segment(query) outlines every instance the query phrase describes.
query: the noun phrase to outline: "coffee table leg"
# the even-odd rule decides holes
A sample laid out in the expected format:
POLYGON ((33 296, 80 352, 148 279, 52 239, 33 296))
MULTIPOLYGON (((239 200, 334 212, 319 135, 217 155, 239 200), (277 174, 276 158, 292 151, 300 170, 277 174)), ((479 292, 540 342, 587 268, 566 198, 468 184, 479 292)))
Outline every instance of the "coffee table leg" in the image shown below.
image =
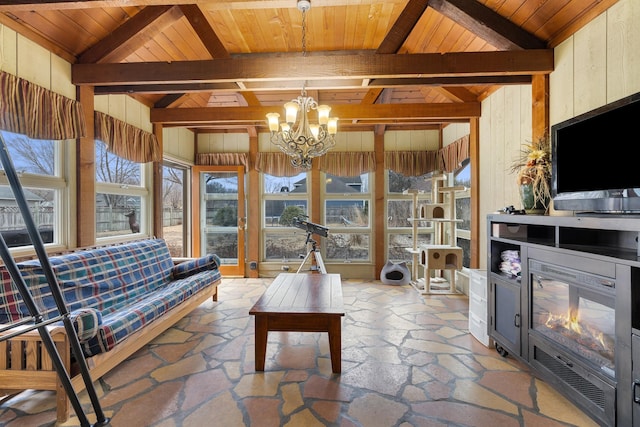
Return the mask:
POLYGON ((341 373, 341 318, 336 316, 332 316, 329 320, 329 328, 328 333, 332 371, 335 373, 341 373))
POLYGON ((266 352, 267 343, 268 327, 267 329, 268 324, 266 316, 260 315, 256 315, 255 318, 255 371, 264 371, 266 352))

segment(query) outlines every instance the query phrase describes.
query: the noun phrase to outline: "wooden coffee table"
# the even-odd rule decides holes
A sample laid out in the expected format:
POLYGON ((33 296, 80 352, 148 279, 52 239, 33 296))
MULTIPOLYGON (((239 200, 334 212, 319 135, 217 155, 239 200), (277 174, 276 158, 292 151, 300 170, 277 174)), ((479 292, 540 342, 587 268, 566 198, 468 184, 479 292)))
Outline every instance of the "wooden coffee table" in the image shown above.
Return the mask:
POLYGON ((310 274, 280 273, 251 309, 249 314, 255 316, 255 371, 264 371, 268 331, 328 332, 329 344, 332 370, 335 374, 341 372, 341 318, 344 314, 341 281, 340 274, 310 274))

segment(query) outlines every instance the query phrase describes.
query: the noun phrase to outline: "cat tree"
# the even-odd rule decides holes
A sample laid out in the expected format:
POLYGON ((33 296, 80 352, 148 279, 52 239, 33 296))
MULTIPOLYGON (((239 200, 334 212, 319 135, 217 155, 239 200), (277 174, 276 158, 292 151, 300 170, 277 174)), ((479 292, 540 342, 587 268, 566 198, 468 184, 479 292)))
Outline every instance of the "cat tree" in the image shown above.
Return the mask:
POLYGON ((413 256, 411 285, 423 294, 451 294, 458 293, 455 286, 455 272, 462 268, 463 249, 457 246, 456 224, 463 221, 456 218, 455 201, 455 192, 466 190, 464 186, 441 187, 441 183, 447 179, 445 175, 435 175, 427 179, 432 181, 432 191, 430 203, 418 205, 418 190, 406 190, 405 194, 413 194, 413 217, 408 219, 413 223, 413 248, 405 248, 413 256), (433 244, 417 245, 418 231, 418 224, 422 221, 432 222, 434 229, 433 244), (419 277, 418 267, 423 267, 424 272, 423 276, 419 277))

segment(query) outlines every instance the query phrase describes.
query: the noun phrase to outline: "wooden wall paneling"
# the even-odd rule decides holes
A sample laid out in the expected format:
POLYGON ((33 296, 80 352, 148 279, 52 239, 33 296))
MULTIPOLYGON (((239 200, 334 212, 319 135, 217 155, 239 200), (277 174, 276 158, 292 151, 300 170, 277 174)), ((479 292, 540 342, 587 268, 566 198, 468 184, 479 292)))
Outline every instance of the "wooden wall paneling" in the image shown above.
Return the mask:
POLYGON ((489 156, 491 160, 486 170, 490 178, 490 206, 495 209, 505 205, 505 177, 504 171, 505 163, 504 159, 505 155, 505 142, 503 121, 503 117, 494 114, 497 110, 499 115, 504 102, 504 90, 499 90, 489 98, 488 107, 485 111, 489 120, 490 138, 489 142, 490 146, 489 156))
POLYGON ((124 108, 125 122, 144 130, 148 130, 147 127, 143 123, 142 113, 141 111, 140 104, 131 97, 125 97, 124 108))
POLYGON ((71 84, 71 64, 56 55, 50 55, 51 61, 51 90, 71 99, 75 99, 76 95, 76 89, 75 85, 71 84))
POLYGON ((479 118, 471 118, 469 126, 469 147, 471 174, 470 203, 471 208, 470 229, 470 269, 480 268, 480 253, 481 255, 480 237, 483 231, 486 230, 486 222, 481 220, 480 201, 481 197, 480 188, 481 184, 480 175, 479 152, 479 118))
POLYGON ((492 166, 493 162, 492 156, 495 149, 490 125, 491 123, 489 116, 490 108, 493 98, 491 96, 482 102, 482 108, 485 113, 478 119, 478 137, 479 141, 478 154, 479 191, 480 197, 478 200, 479 216, 480 222, 479 241, 480 255, 478 267, 482 269, 486 269, 487 256, 486 215, 494 212, 498 207, 494 200, 495 200, 492 166))
MULTIPOLYGON (((196 134, 192 130, 184 128, 177 128, 176 141, 172 150, 176 154, 178 158, 182 159, 187 162, 193 164, 195 161, 195 146, 196 134)), ((164 143, 167 144, 168 142, 167 138, 165 138, 164 143)))
POLYGON ((126 122, 126 96, 122 95, 108 95, 108 109, 107 114, 115 118, 126 122))
POLYGON ((554 50, 555 70, 549 75, 550 97, 549 105, 550 115, 550 124, 552 125, 568 119, 574 116, 574 85, 572 84, 574 72, 574 39, 570 38, 558 46, 554 50))
POLYGON ((50 54, 47 50, 23 36, 19 35, 17 41, 18 41, 17 54, 17 68, 18 76, 38 85, 48 89, 51 87, 51 79, 50 68, 51 70, 50 54))
POLYGON ((574 42, 575 61, 573 81, 575 93, 574 102, 574 113, 578 115, 591 110, 605 104, 607 99, 607 93, 606 76, 607 72, 606 63, 607 53, 606 36, 607 32, 605 15, 600 15, 587 26, 579 31, 573 36, 574 42))
POLYGON ((2 46, 2 60, 0 63, 0 70, 7 72, 14 75, 17 75, 17 40, 18 34, 10 28, 4 25, 0 25, 0 34, 2 46))
POLYGON ((395 139, 395 150, 402 151, 411 151, 412 148, 411 143, 411 137, 410 132, 396 132, 395 139))
POLYGON ((607 18, 607 103, 640 91, 640 58, 638 54, 640 43, 640 28, 637 24, 640 20, 640 1, 621 1, 606 11, 607 18))

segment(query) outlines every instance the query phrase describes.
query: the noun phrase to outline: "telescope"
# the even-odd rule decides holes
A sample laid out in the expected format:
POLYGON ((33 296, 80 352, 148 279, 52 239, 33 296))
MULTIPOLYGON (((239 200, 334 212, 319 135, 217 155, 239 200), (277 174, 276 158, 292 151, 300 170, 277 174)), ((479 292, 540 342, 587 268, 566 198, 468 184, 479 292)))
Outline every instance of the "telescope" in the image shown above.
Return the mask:
POLYGON ((303 218, 309 218, 307 217, 302 218, 300 217, 293 217, 293 225, 298 228, 306 231, 307 233, 319 235, 323 237, 328 237, 328 228, 318 224, 311 222, 303 218))

